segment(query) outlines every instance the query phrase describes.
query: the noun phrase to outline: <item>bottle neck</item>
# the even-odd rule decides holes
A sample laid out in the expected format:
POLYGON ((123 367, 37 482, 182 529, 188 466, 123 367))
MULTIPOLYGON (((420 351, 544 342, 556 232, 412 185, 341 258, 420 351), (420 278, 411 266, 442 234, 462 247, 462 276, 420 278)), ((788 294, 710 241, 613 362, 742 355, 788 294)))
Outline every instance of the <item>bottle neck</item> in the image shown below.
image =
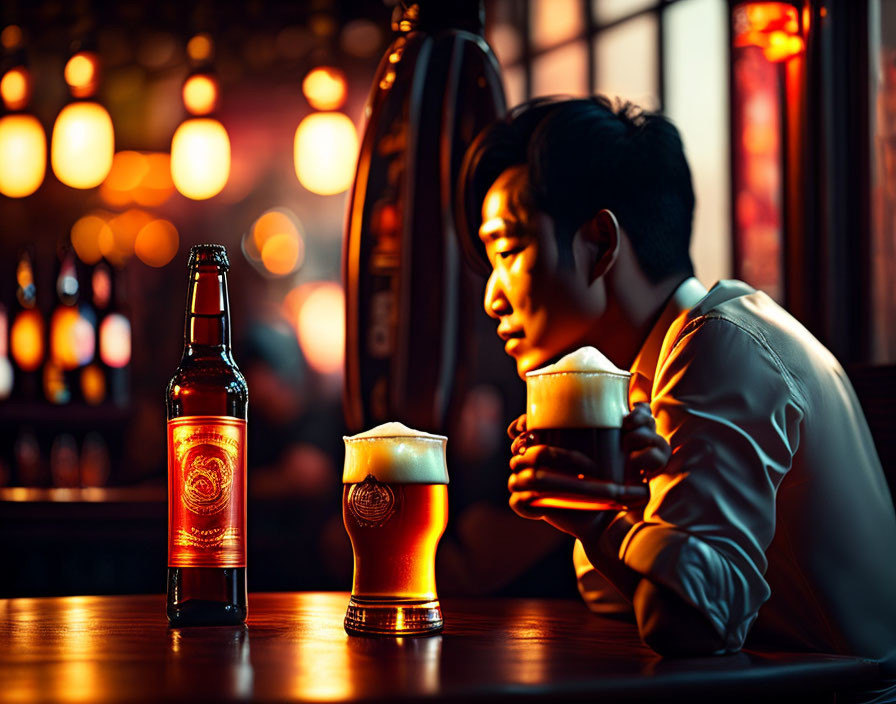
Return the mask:
POLYGON ((226 273, 214 265, 203 264, 190 269, 185 320, 184 349, 185 355, 214 354, 229 352, 231 343, 229 305, 226 273))

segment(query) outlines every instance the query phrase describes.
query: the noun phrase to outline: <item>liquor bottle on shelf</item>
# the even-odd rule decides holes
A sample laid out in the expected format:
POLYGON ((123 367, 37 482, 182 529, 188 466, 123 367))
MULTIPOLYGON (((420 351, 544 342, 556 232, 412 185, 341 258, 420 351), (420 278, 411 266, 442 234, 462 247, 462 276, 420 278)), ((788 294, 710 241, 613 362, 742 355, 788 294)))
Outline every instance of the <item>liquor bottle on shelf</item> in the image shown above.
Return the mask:
POLYGON ((57 303, 50 318, 50 352, 43 371, 44 392, 47 400, 55 404, 65 404, 72 401, 74 377, 78 368, 93 356, 95 345, 93 325, 82 316, 78 304, 80 288, 72 250, 62 250, 56 280, 57 303))
POLYGON ((172 626, 238 624, 246 619, 246 506, 245 502, 247 385, 231 354, 227 274, 229 263, 224 246, 207 244, 193 247, 190 253, 183 357, 167 388, 169 521, 167 616, 172 626))
POLYGON ((44 319, 37 305, 37 292, 31 257, 27 251, 22 252, 16 268, 16 296, 19 306, 10 328, 10 349, 12 358, 15 364, 13 393, 19 401, 34 401, 37 397, 39 386, 39 370, 45 358, 45 330, 44 319))
POLYGON ((100 299, 106 298, 106 309, 99 326, 100 357, 103 364, 108 387, 107 393, 114 405, 126 406, 130 398, 129 381, 129 372, 132 348, 131 324, 127 312, 124 272, 98 266, 94 273, 93 282, 100 290, 100 299))

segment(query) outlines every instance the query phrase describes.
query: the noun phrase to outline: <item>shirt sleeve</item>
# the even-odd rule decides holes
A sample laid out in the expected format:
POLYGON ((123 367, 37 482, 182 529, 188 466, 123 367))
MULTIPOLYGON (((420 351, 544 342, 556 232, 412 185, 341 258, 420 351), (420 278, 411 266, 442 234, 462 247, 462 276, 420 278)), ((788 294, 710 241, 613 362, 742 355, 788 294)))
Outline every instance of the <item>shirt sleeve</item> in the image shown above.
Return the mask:
POLYGON ((724 641, 727 652, 739 650, 761 606, 771 594, 764 577, 767 564, 765 552, 775 533, 775 492, 789 469, 799 442, 799 426, 802 418, 789 377, 769 346, 753 334, 722 318, 703 318, 685 328, 657 371, 650 405, 660 433, 670 444, 673 453, 664 473, 650 480, 650 499, 641 517, 620 514, 605 534, 611 549, 630 568, 671 590, 706 615, 724 641))

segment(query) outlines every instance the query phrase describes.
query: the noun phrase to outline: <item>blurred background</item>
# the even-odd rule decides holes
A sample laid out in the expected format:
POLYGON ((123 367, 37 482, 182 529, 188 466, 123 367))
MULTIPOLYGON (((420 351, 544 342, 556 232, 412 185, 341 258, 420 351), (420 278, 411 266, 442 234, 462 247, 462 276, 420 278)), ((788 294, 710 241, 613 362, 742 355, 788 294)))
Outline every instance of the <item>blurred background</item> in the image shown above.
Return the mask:
MULTIPOLYGON (((228 248, 234 355, 249 384, 249 590, 349 589, 352 559, 340 512, 345 334, 341 257, 347 203, 377 66, 396 36, 391 0, 99 1, 3 0, 0 15, 2 49, 0 139, 0 549, 5 567, 0 596, 158 592, 164 585, 166 530, 165 387, 181 356, 188 248, 200 242, 219 242, 228 248)), ((485 0, 485 36, 498 60, 508 107, 539 95, 604 93, 664 111, 681 130, 698 196, 692 254, 703 284, 735 276, 767 291, 800 318, 850 368, 879 438, 890 432, 896 331, 896 1, 734 2, 723 0, 485 0)), ((475 279, 465 334, 473 351, 449 426, 451 524, 438 556, 440 593, 574 595, 569 541, 538 524, 517 519, 506 506, 507 424, 524 410, 524 388, 477 302, 484 282, 475 279)))

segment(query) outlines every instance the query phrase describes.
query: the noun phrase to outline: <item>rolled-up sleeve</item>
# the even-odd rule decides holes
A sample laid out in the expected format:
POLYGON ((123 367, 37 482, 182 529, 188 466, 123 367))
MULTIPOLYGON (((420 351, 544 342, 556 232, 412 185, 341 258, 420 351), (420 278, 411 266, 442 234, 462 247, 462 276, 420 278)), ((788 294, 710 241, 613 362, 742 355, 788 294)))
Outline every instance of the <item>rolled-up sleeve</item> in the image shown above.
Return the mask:
POLYGON ((670 589, 709 618, 730 652, 739 649, 770 590, 764 578, 767 563, 765 553, 775 533, 775 496, 799 443, 799 429, 802 416, 794 387, 774 353, 760 337, 722 318, 701 319, 685 328, 660 364, 653 386, 651 405, 658 432, 669 442, 673 453, 664 473, 650 480, 650 500, 639 520, 622 513, 606 533, 612 550, 629 568, 670 589))

